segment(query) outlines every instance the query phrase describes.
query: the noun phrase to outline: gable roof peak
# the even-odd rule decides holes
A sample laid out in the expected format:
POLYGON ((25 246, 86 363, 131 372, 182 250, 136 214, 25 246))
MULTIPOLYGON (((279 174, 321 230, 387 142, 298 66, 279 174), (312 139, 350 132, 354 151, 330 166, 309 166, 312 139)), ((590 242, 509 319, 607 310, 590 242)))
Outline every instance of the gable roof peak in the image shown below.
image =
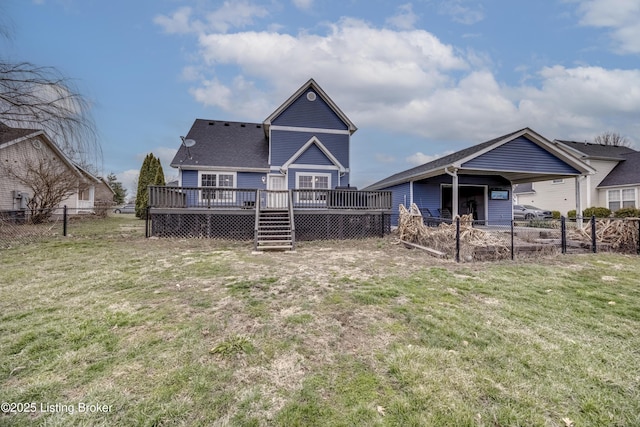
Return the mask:
POLYGON ((311 89, 326 102, 339 118, 346 124, 349 131, 352 134, 358 129, 353 122, 349 119, 313 78, 311 78, 296 91, 282 104, 270 115, 264 120, 263 124, 265 128, 265 133, 267 133, 272 122, 297 99, 308 90, 311 89))

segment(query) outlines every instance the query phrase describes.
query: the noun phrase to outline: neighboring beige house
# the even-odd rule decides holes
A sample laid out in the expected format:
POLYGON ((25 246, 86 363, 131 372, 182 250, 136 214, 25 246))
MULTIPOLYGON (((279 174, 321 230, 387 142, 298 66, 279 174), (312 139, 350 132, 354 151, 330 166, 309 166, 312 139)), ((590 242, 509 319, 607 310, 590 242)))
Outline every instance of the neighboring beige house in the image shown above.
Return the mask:
MULTIPOLYGON (((24 174, 28 167, 50 168, 55 171, 68 171, 64 175, 64 179, 70 179, 77 190, 59 204, 60 208, 66 204, 69 213, 93 213, 97 187, 103 194, 107 191, 103 188, 106 183, 101 179, 94 176, 76 165, 58 149, 56 145, 40 130, 13 128, 0 123, 0 211, 25 211, 29 208, 28 203, 32 196, 33 190, 16 176, 24 174)), ((112 195, 108 199, 114 200, 112 195)))
POLYGON ((568 180, 562 179, 515 185, 514 192, 514 204, 533 205, 543 209, 560 211, 562 215, 566 215, 569 210, 577 210, 578 204, 583 209, 594 206, 607 207, 613 211, 625 207, 638 207, 640 183, 640 153, 628 147, 607 146, 592 143, 557 140, 553 142, 557 147, 590 165, 596 173, 568 180), (575 191, 579 186, 580 192, 575 191))

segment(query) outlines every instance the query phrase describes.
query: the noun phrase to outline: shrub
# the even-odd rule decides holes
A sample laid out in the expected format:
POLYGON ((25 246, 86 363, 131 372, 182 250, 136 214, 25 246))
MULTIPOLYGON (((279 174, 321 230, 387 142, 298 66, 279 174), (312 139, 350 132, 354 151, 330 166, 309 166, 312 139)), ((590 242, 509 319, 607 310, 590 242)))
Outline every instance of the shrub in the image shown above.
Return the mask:
POLYGON ((584 218, 588 218, 594 216, 597 218, 606 218, 611 216, 611 210, 607 208, 603 207, 591 207, 584 210, 583 211, 583 216, 584 218))
POLYGON ((640 217, 640 209, 632 208, 633 207, 630 207, 626 208, 622 208, 614 212, 614 217, 619 218, 636 217, 634 218, 640 217))
POLYGON ((561 212, 559 211, 554 211, 556 210, 552 211, 552 218, 555 219, 560 219, 561 217, 561 212))
POLYGON ((576 210, 571 210, 567 212, 567 217, 570 219, 576 219, 576 210))

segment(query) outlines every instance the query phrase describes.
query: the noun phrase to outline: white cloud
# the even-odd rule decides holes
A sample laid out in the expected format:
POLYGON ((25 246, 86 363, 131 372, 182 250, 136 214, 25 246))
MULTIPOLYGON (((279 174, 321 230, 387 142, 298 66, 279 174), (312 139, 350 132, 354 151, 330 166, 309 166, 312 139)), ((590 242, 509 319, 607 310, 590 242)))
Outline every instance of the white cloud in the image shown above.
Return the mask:
POLYGON ((121 182, 123 186, 127 191, 127 196, 126 194, 127 201, 136 197, 138 179, 139 175, 139 169, 131 169, 116 173, 117 181, 121 182))
POLYGON ((300 9, 301 10, 310 10, 313 6, 313 0, 292 0, 292 2, 296 8, 300 9))
POLYGON ((481 5, 477 5, 475 8, 467 5, 468 1, 464 0, 444 0, 440 5, 440 13, 451 17, 453 21, 467 25, 471 25, 483 20, 484 18, 484 12, 481 5))
POLYGON ((636 54, 640 53, 640 2, 633 0, 586 0, 579 3, 578 12, 581 16, 580 25, 612 29, 610 35, 615 44, 616 51, 623 54, 636 54))
POLYGON ((421 152, 417 152, 409 156, 405 159, 410 165, 416 166, 424 164, 445 156, 455 152, 450 150, 443 153, 432 155, 425 154, 421 152))
POLYGON ((396 15, 390 17, 385 21, 390 25, 401 30, 409 30, 414 28, 416 23, 419 17, 413 12, 413 8, 411 3, 407 3, 398 7, 398 11, 396 15))
POLYGON ((196 12, 190 7, 184 7, 177 9, 171 16, 159 15, 154 18, 154 23, 160 26, 168 33, 202 33, 208 31, 226 32, 232 29, 239 28, 244 28, 253 24, 256 18, 262 18, 268 16, 268 10, 264 7, 252 4, 246 1, 241 0, 239 1, 226 1, 217 9, 209 13, 196 12), (195 15, 204 17, 204 19, 193 18, 195 15))
POLYGON ((163 28, 165 32, 172 34, 176 33, 181 34, 193 32, 198 32, 198 29, 192 24, 191 20, 192 8, 188 7, 183 7, 178 9, 172 14, 170 16, 160 15, 156 16, 152 21, 163 28))
MULTIPOLYGON (((204 32, 198 38, 202 63, 190 64, 184 74, 195 79, 191 93, 200 103, 249 120, 263 120, 304 82, 313 77, 360 129, 377 129, 402 141, 405 136, 435 140, 445 144, 479 142, 528 126, 551 138, 584 138, 612 128, 633 139, 640 135, 637 113, 640 109, 640 70, 620 70, 589 66, 575 67, 554 66, 538 69, 528 68, 527 80, 511 86, 499 80, 493 72, 492 59, 482 54, 445 44, 432 34, 421 29, 403 30, 379 28, 358 19, 345 18, 326 26, 324 33, 285 34, 276 31, 204 32)), ((390 160, 386 148, 371 146, 366 154, 371 162, 384 163, 390 160)), ((403 146, 395 155, 404 158, 416 150, 403 146)), ((444 152, 448 146, 432 145, 433 152, 444 152)))

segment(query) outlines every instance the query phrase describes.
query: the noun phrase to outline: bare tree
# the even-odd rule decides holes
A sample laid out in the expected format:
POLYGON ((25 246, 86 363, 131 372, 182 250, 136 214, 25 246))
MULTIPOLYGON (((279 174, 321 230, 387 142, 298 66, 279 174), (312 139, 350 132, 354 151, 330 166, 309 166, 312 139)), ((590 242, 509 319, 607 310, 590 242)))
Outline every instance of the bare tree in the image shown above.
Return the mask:
POLYGON ((626 137, 621 135, 620 133, 616 132, 607 131, 602 133, 603 134, 597 135, 594 139, 594 143, 602 145, 615 146, 630 147, 631 143, 626 137))
POLYGON ((27 205, 30 212, 30 218, 33 223, 39 223, 49 219, 62 202, 74 194, 89 189, 89 184, 81 174, 48 150, 42 149, 40 150, 23 150, 13 156, 14 162, 4 162, 4 166, 0 172, 4 172, 5 179, 17 181, 21 184, 30 189, 31 196, 27 205))
POLYGON ((85 167, 96 167, 101 162, 102 154, 97 138, 94 121, 90 113, 90 102, 80 94, 71 80, 65 77, 55 68, 37 66, 28 62, 13 63, 0 59, 0 120, 9 126, 24 128, 44 130, 49 137, 67 156, 85 167))

